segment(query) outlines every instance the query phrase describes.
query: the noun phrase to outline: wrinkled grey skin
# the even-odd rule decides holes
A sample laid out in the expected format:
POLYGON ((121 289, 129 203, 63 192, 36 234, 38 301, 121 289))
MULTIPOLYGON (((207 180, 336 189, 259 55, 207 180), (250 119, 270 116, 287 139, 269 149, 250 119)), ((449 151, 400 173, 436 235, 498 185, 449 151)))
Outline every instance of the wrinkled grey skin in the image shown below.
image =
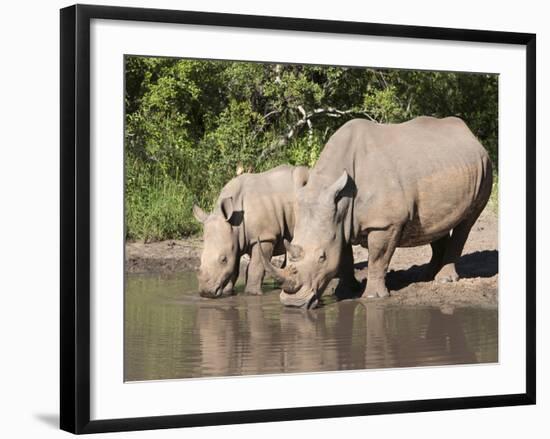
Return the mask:
POLYGON ((362 297, 384 297, 389 294, 384 280, 395 247, 409 247, 431 244, 433 254, 425 277, 444 282, 458 281, 455 263, 460 256, 470 230, 489 199, 492 186, 492 166, 487 153, 462 120, 453 117, 442 119, 420 117, 404 123, 384 125, 358 119, 346 123, 329 139, 305 186, 297 190, 296 221, 293 240, 288 250, 289 262, 286 269, 277 273, 287 279, 280 298, 284 305, 314 307, 328 282, 335 274, 339 265, 353 264, 351 246, 359 244, 369 249, 367 285, 362 297))
POLYGON ((263 252, 268 259, 273 255, 285 254, 283 239, 291 240, 294 223, 295 188, 299 188, 305 184, 309 172, 307 168, 282 165, 263 173, 253 174, 243 174, 233 179, 224 186, 212 213, 207 214, 198 206, 193 206, 193 212, 197 220, 204 224, 204 245, 198 277, 200 294, 207 297, 220 297, 223 292, 232 293, 238 276, 241 256, 247 254, 251 257, 247 268, 245 292, 251 294, 262 294, 261 286, 265 272, 256 238, 261 237, 261 245, 263 252))

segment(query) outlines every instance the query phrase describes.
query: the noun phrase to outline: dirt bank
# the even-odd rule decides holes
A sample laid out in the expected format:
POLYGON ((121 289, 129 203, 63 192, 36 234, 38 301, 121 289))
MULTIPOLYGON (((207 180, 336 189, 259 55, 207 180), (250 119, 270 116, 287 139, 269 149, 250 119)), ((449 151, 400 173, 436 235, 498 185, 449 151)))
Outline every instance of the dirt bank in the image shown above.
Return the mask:
MULTIPOLYGON (((389 303, 412 305, 435 305, 446 307, 470 305, 479 306, 496 306, 498 302, 497 292, 498 286, 498 222, 495 214, 487 207, 473 227, 458 265, 457 270, 461 278, 457 283, 421 282, 421 274, 425 264, 429 261, 431 254, 430 246, 397 249, 392 259, 387 277, 388 286, 393 295, 385 300, 389 303)), ((174 240, 151 243, 126 243, 126 271, 130 273, 145 273, 149 272, 164 273, 195 270, 199 267, 202 242, 198 237, 184 240, 174 240)), ((368 251, 360 247, 354 247, 354 255, 356 266, 356 275, 358 279, 366 279, 368 251)), ((334 288, 332 283, 325 294, 330 294, 334 288)), ((241 269, 246 265, 247 261, 244 257, 241 269)))
POLYGON ((199 238, 191 238, 184 240, 172 240, 149 243, 136 242, 132 243, 126 243, 125 261, 126 263, 126 272, 131 273, 168 273, 172 272, 196 270, 200 264, 200 256, 202 248, 202 240, 199 238))

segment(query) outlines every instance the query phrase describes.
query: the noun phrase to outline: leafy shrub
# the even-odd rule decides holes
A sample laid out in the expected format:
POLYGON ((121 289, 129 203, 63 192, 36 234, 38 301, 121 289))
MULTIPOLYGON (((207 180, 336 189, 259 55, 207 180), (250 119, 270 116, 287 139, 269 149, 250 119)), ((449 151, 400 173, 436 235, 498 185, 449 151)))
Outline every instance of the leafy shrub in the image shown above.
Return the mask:
POLYGON ((125 144, 126 166, 126 239, 155 240, 187 236, 200 230, 191 212, 193 202, 210 209, 222 186, 239 171, 260 172, 282 163, 313 166, 327 140, 337 128, 352 118, 360 117, 386 123, 397 123, 422 115, 462 117, 489 151, 497 170, 498 150, 498 75, 390 70, 381 69, 270 64, 246 62, 209 61, 127 56, 125 60, 126 74, 126 121, 125 144))

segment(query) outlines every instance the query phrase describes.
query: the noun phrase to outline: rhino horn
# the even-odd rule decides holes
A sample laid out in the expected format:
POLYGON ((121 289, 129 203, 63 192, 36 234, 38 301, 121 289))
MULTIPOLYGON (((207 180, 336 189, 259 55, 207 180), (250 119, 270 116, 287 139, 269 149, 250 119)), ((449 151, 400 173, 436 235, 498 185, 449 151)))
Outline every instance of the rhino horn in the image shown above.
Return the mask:
POLYGON ((268 260, 263 251, 261 247, 261 242, 260 238, 257 238, 257 245, 259 246, 259 250, 260 258, 265 270, 269 273, 276 279, 283 284, 282 286, 284 290, 290 293, 298 291, 300 287, 297 284, 295 280, 288 276, 286 272, 282 269, 275 266, 268 260))
POLYGON ((283 269, 276 267, 269 261, 265 255, 261 246, 261 241, 259 237, 257 239, 257 244, 259 247, 259 252, 261 260, 265 270, 271 274, 274 278, 282 282, 286 280, 285 274, 283 269))

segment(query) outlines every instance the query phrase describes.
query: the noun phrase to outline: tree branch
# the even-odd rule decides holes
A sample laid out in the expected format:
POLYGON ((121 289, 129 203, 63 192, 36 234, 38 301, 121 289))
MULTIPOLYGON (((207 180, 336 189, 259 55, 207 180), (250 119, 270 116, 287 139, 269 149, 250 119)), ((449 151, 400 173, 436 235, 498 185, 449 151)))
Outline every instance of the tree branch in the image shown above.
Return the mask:
POLYGON ((341 110, 333 107, 321 108, 317 108, 308 113, 304 110, 303 106, 299 105, 296 108, 301 115, 301 117, 294 125, 288 126, 288 130, 286 134, 282 135, 278 140, 274 142, 267 148, 263 150, 258 159, 261 161, 275 150, 287 145, 290 140, 298 134, 303 126, 307 124, 311 132, 312 130, 312 124, 311 119, 316 116, 323 115, 330 117, 334 117, 338 118, 343 116, 352 115, 360 115, 365 117, 374 122, 378 123, 379 122, 364 109, 355 109, 341 110))

